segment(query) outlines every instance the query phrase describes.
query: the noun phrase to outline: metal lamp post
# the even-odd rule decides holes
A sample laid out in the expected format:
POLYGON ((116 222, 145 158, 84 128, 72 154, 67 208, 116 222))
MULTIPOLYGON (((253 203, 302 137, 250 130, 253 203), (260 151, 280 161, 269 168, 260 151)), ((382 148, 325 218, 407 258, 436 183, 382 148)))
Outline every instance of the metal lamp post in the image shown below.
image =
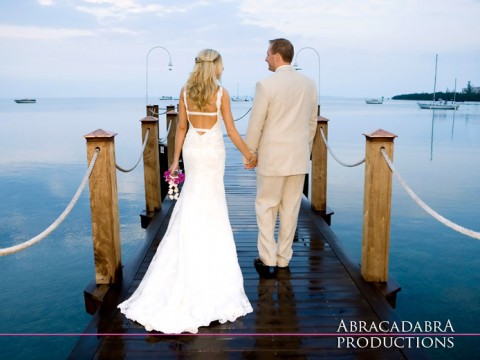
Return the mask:
POLYGON ((149 57, 150 53, 155 49, 159 48, 165 50, 167 53, 169 57, 169 61, 168 65, 169 71, 171 71, 173 67, 173 66, 170 53, 169 52, 165 47, 161 46, 155 46, 148 51, 146 58, 146 105, 148 105, 148 73, 149 57))
POLYGON ((318 61, 318 97, 319 101, 318 106, 318 115, 320 115, 320 73, 321 75, 320 68, 320 56, 317 50, 311 47, 303 47, 297 52, 295 57, 294 66, 297 70, 301 70, 301 69, 298 65, 297 60, 298 56, 303 50, 308 49, 314 51, 317 57, 318 61))

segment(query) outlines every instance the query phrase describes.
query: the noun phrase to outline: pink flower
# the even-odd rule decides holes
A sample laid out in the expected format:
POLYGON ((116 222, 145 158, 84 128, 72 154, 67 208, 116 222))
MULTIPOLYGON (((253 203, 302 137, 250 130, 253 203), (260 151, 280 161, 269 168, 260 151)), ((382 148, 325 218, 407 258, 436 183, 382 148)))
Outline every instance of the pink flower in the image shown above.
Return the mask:
POLYGON ((169 190, 168 194, 169 198, 173 200, 173 199, 177 200, 179 196, 179 192, 178 185, 179 184, 185 180, 185 176, 181 171, 181 170, 178 171, 176 176, 171 176, 171 174, 169 170, 168 170, 164 172, 164 176, 165 180, 169 185, 169 190))

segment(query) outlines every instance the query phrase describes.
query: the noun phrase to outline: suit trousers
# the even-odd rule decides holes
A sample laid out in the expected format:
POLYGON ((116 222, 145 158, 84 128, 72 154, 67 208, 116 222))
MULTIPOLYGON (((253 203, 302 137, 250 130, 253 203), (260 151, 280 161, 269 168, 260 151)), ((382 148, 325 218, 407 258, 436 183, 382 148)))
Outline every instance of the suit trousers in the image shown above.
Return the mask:
POLYGON ((272 266, 287 267, 293 253, 292 246, 296 228, 305 178, 305 174, 285 176, 265 176, 257 173, 257 193, 255 206, 259 231, 258 238, 258 245, 259 257, 265 265, 272 266), (277 217, 279 215, 279 222, 278 243, 275 242, 275 229, 277 217))

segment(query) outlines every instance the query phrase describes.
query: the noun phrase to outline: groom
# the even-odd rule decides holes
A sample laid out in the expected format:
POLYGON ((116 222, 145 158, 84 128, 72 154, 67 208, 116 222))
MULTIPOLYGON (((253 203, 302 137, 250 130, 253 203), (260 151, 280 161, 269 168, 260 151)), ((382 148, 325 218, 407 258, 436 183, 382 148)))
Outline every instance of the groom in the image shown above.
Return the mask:
POLYGON ((287 269, 293 253, 292 246, 297 223, 305 176, 309 169, 310 154, 317 124, 317 96, 314 81, 298 73, 291 64, 294 54, 294 48, 290 41, 281 38, 270 41, 265 60, 268 64, 268 68, 274 74, 256 83, 256 92, 245 141, 251 150, 257 154, 257 193, 255 206, 259 231, 258 238, 259 258, 255 258, 254 265, 261 276, 270 274, 270 267, 287 269), (277 243, 275 242, 274 233, 277 216, 279 214, 280 224, 277 243))

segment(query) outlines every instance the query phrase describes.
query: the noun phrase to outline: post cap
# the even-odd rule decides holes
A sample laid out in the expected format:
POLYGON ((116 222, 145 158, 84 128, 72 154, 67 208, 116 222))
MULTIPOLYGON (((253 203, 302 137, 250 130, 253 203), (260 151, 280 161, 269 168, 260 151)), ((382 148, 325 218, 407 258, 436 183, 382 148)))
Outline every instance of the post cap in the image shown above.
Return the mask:
POLYGON ((147 116, 139 120, 143 123, 144 122, 157 122, 160 120, 156 117, 151 116, 147 116))
POLYGON ((106 131, 102 129, 98 129, 86 135, 83 136, 88 140, 89 139, 111 138, 116 137, 117 133, 106 131))
POLYGON ((393 139, 398 136, 382 129, 379 129, 371 133, 366 133, 362 134, 364 135, 368 138, 389 138, 393 139))

